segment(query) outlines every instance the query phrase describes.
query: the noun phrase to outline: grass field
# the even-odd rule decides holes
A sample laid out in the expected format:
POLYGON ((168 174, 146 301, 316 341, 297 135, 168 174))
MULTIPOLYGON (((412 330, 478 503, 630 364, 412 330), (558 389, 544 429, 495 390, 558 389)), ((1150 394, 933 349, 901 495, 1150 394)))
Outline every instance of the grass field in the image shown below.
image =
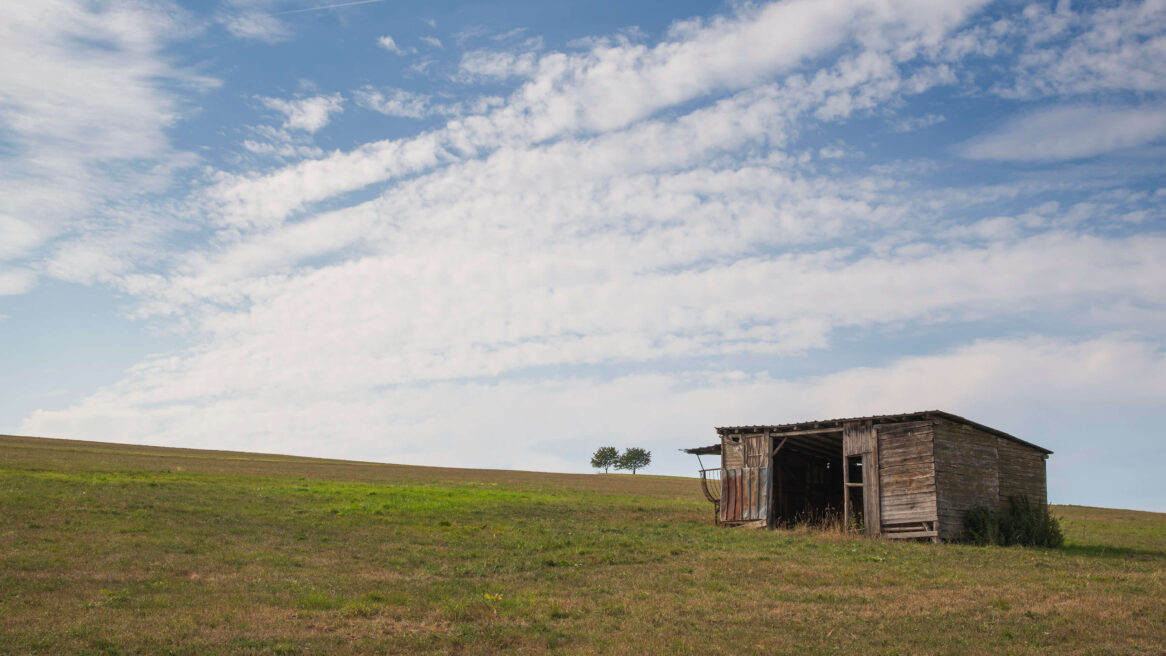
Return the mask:
POLYGON ((746 654, 777 653, 1164 654, 1166 645, 1166 514, 1056 506, 1067 537, 1067 546, 1056 551, 889 542, 804 530, 759 531, 718 529, 693 479, 619 475, 569 475, 409 467, 259 455, 0 437, 0 653, 277 654, 460 653, 746 654))

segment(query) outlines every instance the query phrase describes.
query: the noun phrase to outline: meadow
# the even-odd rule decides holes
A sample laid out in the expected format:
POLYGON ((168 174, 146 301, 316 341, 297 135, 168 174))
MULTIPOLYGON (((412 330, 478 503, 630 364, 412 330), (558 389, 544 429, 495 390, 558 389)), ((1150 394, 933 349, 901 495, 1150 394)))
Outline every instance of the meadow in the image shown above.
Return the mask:
POLYGON ((867 654, 1166 654, 1166 514, 1065 506, 1053 507, 1066 534, 1066 546, 1053 550, 884 541, 808 529, 766 531, 717 528, 694 479, 638 475, 573 475, 431 468, 0 436, 0 654, 664 654, 860 653, 867 654))

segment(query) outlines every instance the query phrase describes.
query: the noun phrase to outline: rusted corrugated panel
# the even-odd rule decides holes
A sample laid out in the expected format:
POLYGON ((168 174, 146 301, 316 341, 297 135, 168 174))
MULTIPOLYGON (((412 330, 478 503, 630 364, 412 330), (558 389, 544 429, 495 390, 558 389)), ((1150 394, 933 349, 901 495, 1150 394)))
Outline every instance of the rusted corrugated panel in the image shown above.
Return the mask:
POLYGON ((758 468, 747 468, 740 471, 741 511, 740 519, 744 521, 763 520, 768 519, 769 487, 769 467, 760 467, 758 468))
POLYGON ((730 521, 740 521, 742 518, 742 511, 743 493, 742 478, 743 470, 739 468, 733 471, 733 487, 734 501, 730 521))
POLYGON ((735 474, 738 470, 727 470, 725 476, 725 493, 727 501, 722 507, 724 511, 723 521, 733 521, 734 511, 739 495, 737 489, 737 484, 735 474))
POLYGON ((732 503, 731 482, 730 472, 726 470, 722 472, 721 479, 721 499, 719 507, 720 517, 721 522, 727 521, 730 513, 729 509, 732 503))
POLYGON ((721 508, 722 512, 722 521, 731 522, 742 520, 743 500, 742 469, 727 469, 723 475, 721 508))
POLYGON ((764 467, 760 467, 755 471, 754 500, 752 519, 765 519, 767 506, 766 502, 765 489, 766 475, 768 470, 764 467))
POLYGON ((726 469, 722 475, 721 521, 728 522, 763 520, 768 518, 769 480, 769 467, 756 468, 726 469))
POLYGON ((752 514, 754 490, 754 479, 755 469, 751 468, 745 468, 742 473, 742 520, 748 520, 752 519, 752 514))
POLYGON ((755 503, 756 472, 756 468, 749 468, 744 470, 742 483, 743 491, 743 507, 742 520, 754 520, 753 511, 755 503))

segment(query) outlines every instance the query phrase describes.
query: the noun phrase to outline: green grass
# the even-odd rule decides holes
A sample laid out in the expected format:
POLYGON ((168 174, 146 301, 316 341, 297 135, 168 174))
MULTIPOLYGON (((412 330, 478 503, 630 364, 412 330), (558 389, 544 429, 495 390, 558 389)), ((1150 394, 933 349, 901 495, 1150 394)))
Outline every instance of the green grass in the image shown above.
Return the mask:
POLYGON ((711 526, 711 510, 692 479, 460 470, 0 437, 0 653, 88 654, 643 653, 715 654, 778 653, 998 653, 1161 654, 1166 640, 1166 515, 1129 511, 1057 506, 1067 538, 1064 549, 1046 550, 889 542, 804 530, 726 530, 711 526))

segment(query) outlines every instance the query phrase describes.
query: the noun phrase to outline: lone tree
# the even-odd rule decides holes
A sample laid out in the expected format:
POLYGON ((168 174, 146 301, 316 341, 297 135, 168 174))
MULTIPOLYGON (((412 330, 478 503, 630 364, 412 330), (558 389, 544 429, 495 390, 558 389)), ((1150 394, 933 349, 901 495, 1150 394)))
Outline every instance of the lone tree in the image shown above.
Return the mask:
POLYGON ((631 470, 634 476, 638 468, 646 468, 651 463, 651 453, 643 449, 634 447, 626 449, 620 457, 615 465, 616 469, 625 470, 631 470))
POLYGON ((606 474, 611 466, 616 466, 620 459, 620 455, 618 451, 615 447, 607 446, 598 448, 591 460, 591 465, 595 468, 602 468, 606 474))

